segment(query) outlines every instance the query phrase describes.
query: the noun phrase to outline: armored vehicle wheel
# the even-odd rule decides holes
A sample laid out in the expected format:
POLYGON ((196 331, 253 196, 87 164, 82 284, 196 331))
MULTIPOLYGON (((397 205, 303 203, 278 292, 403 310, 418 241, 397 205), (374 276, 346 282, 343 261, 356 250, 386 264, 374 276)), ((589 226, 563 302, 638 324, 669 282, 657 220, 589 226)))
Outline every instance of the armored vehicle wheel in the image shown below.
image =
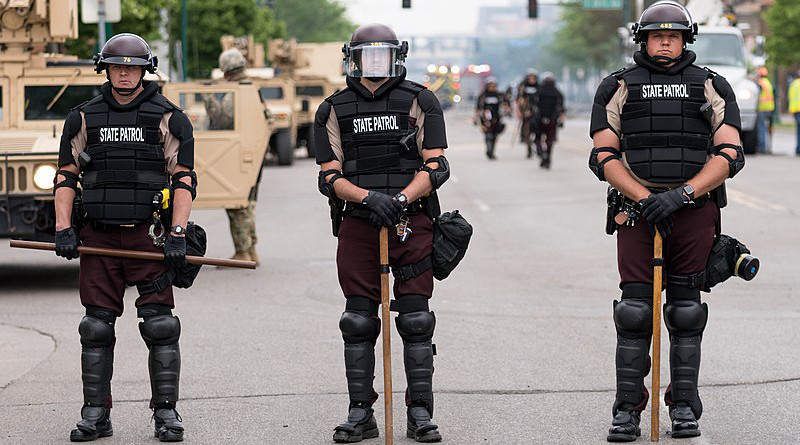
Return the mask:
POLYGON ((279 165, 291 165, 294 160, 294 148, 291 143, 291 135, 288 129, 280 129, 274 136, 274 144, 272 148, 277 156, 279 165))

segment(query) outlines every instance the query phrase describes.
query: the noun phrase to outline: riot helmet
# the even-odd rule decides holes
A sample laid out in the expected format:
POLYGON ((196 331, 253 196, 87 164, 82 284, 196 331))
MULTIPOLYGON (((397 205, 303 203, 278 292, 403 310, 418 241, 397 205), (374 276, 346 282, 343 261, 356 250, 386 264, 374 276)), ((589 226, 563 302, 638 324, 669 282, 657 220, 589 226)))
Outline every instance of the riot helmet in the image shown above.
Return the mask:
POLYGON ((527 68, 529 69, 526 69, 524 82, 528 84, 536 84, 538 81, 538 74, 537 70, 532 68, 527 68), (533 78, 533 80, 530 79, 533 78))
POLYGON ((694 42, 694 37, 698 32, 698 25, 692 18, 688 9, 679 3, 671 0, 663 0, 655 3, 644 10, 639 19, 632 27, 634 43, 645 44, 647 39, 647 32, 656 30, 669 31, 679 31, 684 35, 684 44, 690 44, 694 42))
POLYGON ((222 52, 219 57, 219 67, 225 76, 229 77, 244 71, 246 64, 246 60, 238 48, 231 48, 222 52))
POLYGON ((375 81, 388 77, 396 77, 402 74, 402 66, 408 52, 408 45, 406 41, 400 42, 392 29, 382 24, 368 24, 360 27, 352 34, 351 41, 343 46, 345 70, 348 76, 358 78, 362 77, 375 81))
POLYGON ((494 92, 498 91, 497 90, 498 82, 497 83, 497 78, 493 76, 490 76, 486 78, 486 80, 485 87, 487 91, 494 92))
POLYGON ((98 74, 106 69, 106 76, 112 89, 122 96, 131 96, 142 84, 145 72, 156 73, 158 62, 157 56, 153 55, 151 48, 143 38, 135 34, 129 33, 122 33, 114 36, 107 41, 100 52, 95 55, 93 59, 95 66, 95 70, 98 74), (131 88, 119 88, 114 86, 111 82, 109 74, 107 69, 108 65, 142 66, 143 68, 141 76, 137 84, 131 88))
POLYGON ((555 75, 551 72, 546 72, 542 74, 542 80, 544 85, 555 85, 556 83, 556 79, 555 75))

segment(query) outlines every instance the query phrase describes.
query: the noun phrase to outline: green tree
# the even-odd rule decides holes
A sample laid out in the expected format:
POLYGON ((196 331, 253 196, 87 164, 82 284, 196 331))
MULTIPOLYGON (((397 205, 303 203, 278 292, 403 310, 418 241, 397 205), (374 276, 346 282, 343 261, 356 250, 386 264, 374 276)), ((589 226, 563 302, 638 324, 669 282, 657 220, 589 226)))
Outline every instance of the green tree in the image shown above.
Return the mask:
POLYGON ((556 32, 552 43, 549 48, 551 52, 560 57, 566 65, 575 68, 601 69, 614 67, 619 64, 620 41, 617 30, 623 24, 623 12, 619 10, 606 11, 602 10, 585 10, 578 4, 564 5, 564 10, 561 20, 561 26, 556 32))
MULTIPOLYGON (((226 35, 243 36, 253 33, 256 43, 262 43, 266 47, 269 39, 284 37, 285 31, 284 25, 276 20, 272 11, 258 0, 227 0, 223 2, 216 0, 187 0, 188 7, 187 56, 187 76, 197 78, 209 77, 211 70, 218 66, 218 57, 221 51, 220 37, 226 35)), ((181 4, 180 0, 170 0, 169 19, 170 47, 177 49, 176 43, 180 40, 180 24, 181 4)), ((178 61, 175 56, 172 61, 178 61)))
POLYGON ((344 16, 345 7, 334 1, 328 0, 274 0, 276 18, 286 23, 287 36, 295 38, 300 42, 323 42, 347 40, 357 26, 344 16))
MULTIPOLYGON (((161 22, 160 11, 166 7, 171 0, 149 0, 145 2, 140 0, 121 0, 121 22, 112 24, 113 34, 126 32, 138 34, 148 41, 155 40, 163 38, 158 30, 161 22)), ((79 26, 79 38, 66 41, 67 52, 78 56, 83 59, 90 59, 97 52, 98 28, 96 24, 81 24, 79 26)), ((112 37, 108 34, 107 38, 112 37)))
POLYGON ((800 46, 796 43, 800 41, 800 3, 795 0, 775 0, 765 15, 766 22, 771 33, 766 40, 765 48, 771 62, 779 66, 790 67, 800 63, 800 46))

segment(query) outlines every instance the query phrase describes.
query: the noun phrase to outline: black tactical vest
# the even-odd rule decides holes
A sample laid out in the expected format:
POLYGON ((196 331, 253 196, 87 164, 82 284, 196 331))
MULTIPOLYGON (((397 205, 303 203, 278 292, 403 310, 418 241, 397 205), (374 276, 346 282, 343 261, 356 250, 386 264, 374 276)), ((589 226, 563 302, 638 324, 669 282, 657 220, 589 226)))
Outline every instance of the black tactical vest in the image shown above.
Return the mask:
POLYGON ((409 121, 409 115, 412 103, 417 96, 426 87, 407 80, 401 80, 386 91, 373 98, 367 97, 361 92, 353 91, 357 86, 348 81, 348 88, 332 96, 328 99, 335 111, 339 126, 344 157, 342 173, 349 181, 362 188, 386 193, 393 196, 401 191, 412 181, 415 174, 423 163, 416 142, 415 129, 409 121), (407 147, 400 143, 404 137, 408 140, 407 147))
POLYGON ((693 178, 706 163, 711 137, 710 123, 702 116, 700 109, 707 101, 704 92, 705 82, 711 75, 708 71, 688 63, 682 70, 656 72, 637 65, 618 75, 627 83, 628 97, 621 114, 622 150, 632 171, 638 178, 655 183, 681 183, 693 178))
POLYGON ((147 90, 140 94, 151 93, 135 106, 111 106, 102 94, 79 107, 85 116, 87 139, 85 151, 92 160, 83 167, 82 190, 83 205, 88 218, 101 223, 118 225, 139 223, 149 219, 154 209, 153 200, 154 194, 167 186, 169 181, 163 148, 159 140, 159 126, 164 114, 176 108, 157 93, 147 90))
POLYGON ((525 105, 528 109, 533 109, 537 107, 536 97, 539 89, 538 84, 530 84, 526 82, 523 82, 518 94, 526 100, 525 105))
POLYGON ((482 101, 482 109, 491 111, 492 118, 499 117, 500 113, 500 105, 502 101, 503 95, 498 92, 492 92, 486 91, 481 95, 482 101))

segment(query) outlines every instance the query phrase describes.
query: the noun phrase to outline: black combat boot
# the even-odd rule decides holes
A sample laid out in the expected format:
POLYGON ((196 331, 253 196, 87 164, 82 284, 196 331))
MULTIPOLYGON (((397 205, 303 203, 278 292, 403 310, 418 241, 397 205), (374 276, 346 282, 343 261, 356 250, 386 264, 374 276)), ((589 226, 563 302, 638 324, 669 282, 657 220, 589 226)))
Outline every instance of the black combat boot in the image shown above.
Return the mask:
POLYGON ((690 406, 682 405, 673 405, 669 407, 669 413, 672 424, 671 436, 674 438, 683 438, 700 436, 699 424, 690 406))
POLYGON ((607 437, 607 442, 630 442, 635 441, 642 434, 639 426, 640 422, 640 411, 624 409, 618 409, 612 421, 612 426, 607 437))
POLYGON ((336 427, 333 439, 335 443, 353 443, 362 441, 363 439, 376 438, 379 436, 379 432, 373 409, 371 408, 370 404, 362 402, 355 402, 350 405, 347 421, 336 427))
POLYGON ((79 330, 82 346, 81 362, 84 404, 81 410, 81 419, 70 433, 70 440, 74 442, 92 441, 102 437, 108 437, 114 435, 110 418, 111 402, 111 382, 113 371, 114 326, 115 318, 110 310, 92 307, 87 309, 87 316, 83 317, 79 325, 79 330))
POLYGON ((73 429, 70 434, 70 441, 75 442, 80 442, 93 441, 102 437, 109 437, 113 435, 113 431, 110 416, 110 408, 85 405, 82 409, 81 414, 82 420, 77 423, 77 428, 73 429))
POLYGON ((171 404, 164 404, 154 407, 153 419, 155 424, 154 437, 158 438, 161 442, 179 442, 184 440, 184 429, 182 425, 182 418, 171 404))
POLYGON ((429 442, 439 442, 443 439, 438 430, 438 426, 432 422, 430 413, 426 407, 422 406, 410 406, 407 410, 407 429, 406 436, 418 442, 428 443, 429 442))

